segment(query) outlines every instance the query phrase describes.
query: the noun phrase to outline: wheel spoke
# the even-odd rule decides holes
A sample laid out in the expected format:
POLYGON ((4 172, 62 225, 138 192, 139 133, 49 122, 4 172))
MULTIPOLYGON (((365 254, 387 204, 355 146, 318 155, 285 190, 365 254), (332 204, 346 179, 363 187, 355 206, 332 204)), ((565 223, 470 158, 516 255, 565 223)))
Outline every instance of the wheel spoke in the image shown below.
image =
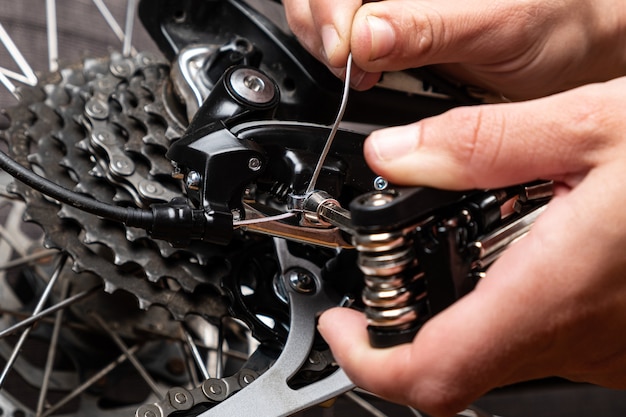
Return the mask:
POLYGON ((37 84, 38 80, 34 72, 30 66, 1 23, 0 24, 0 41, 5 47, 22 72, 22 76, 20 76, 15 72, 7 70, 3 72, 6 77, 15 78, 16 80, 33 86, 37 84))
MULTIPOLYGON (((27 245, 16 239, 16 229, 7 226, 7 232, 0 225, 0 244, 6 249, 0 262, 0 296, 0 314, 3 326, 12 326, 0 330, 0 344, 3 348, 2 359, 9 358, 0 377, 0 415, 6 414, 7 408, 3 408, 2 401, 15 401, 16 409, 8 411, 12 415, 18 415, 18 411, 30 416, 45 417, 64 412, 60 410, 78 397, 80 404, 75 411, 70 411, 71 415, 94 415, 94 409, 100 407, 99 399, 109 400, 103 389, 115 388, 117 378, 104 378, 112 372, 134 373, 131 363, 155 395, 161 399, 164 386, 186 381, 188 371, 192 389, 198 387, 203 380, 212 377, 221 378, 234 367, 230 358, 236 358, 239 363, 249 359, 249 352, 254 352, 260 342, 253 339, 253 332, 240 323, 235 330, 232 322, 225 321, 214 327, 214 317, 196 326, 185 326, 190 316, 185 316, 185 322, 159 327, 163 320, 161 316, 147 316, 146 320, 133 323, 134 317, 129 314, 118 322, 110 323, 108 312, 117 308, 118 304, 109 305, 104 301, 92 304, 98 312, 86 314, 96 320, 82 320, 82 309, 64 311, 69 307, 102 291, 103 284, 75 294, 70 291, 70 286, 88 274, 71 278, 62 272, 68 256, 63 254, 50 277, 41 273, 43 265, 47 270, 49 263, 37 261, 60 252, 42 249, 39 253, 30 253, 32 240, 28 240, 27 245), (37 376, 26 381, 30 389, 39 389, 38 398, 27 404, 15 395, 18 391, 15 381, 24 376, 37 376), (149 331, 159 337, 158 342, 164 342, 163 356, 149 356, 146 363, 140 349, 153 345, 154 338, 149 338, 149 331), (98 344, 105 331, 123 352, 98 351, 98 344), (25 341, 38 338, 46 362, 41 361, 39 351, 32 355, 25 341), (33 292, 39 299, 34 310, 25 309, 24 305, 33 292), (4 271, 20 267, 29 268, 24 276, 14 279, 18 270, 4 276, 4 271), (63 356, 66 346, 70 354, 82 350, 90 355, 63 356), (48 303, 52 291, 60 297, 55 305, 48 303), (14 345, 4 338, 10 335, 20 340, 14 345), (162 358, 176 362, 176 368, 169 369, 170 362, 155 360, 162 358), (248 333, 248 347, 244 346, 243 331, 248 333), (43 321, 47 324, 36 329, 34 325, 43 321), (42 294, 40 280, 46 287, 42 294), (129 333, 127 329, 145 332, 129 333), (80 332, 65 331, 80 328, 80 332), (31 279, 34 273, 39 279, 31 279), (97 383, 99 389, 92 389, 97 383)), ((111 75, 110 67, 106 65, 100 66, 101 61, 89 55, 83 60, 81 71, 70 67, 65 68, 64 62, 69 49, 59 42, 71 36, 75 40, 77 31, 84 31, 85 26, 75 25, 76 21, 64 13, 66 4, 55 0, 45 0, 45 21, 42 15, 44 11, 42 1, 37 8, 38 17, 26 23, 40 25, 44 21, 47 38, 47 58, 45 42, 41 41, 42 50, 35 55, 31 49, 22 46, 20 33, 6 22, 8 32, 0 23, 0 50, 4 47, 14 62, 7 58, 0 68, 0 85, 19 100, 19 110, 33 109, 33 122, 25 117, 23 122, 32 128, 33 149, 46 130, 40 128, 39 123, 48 123, 44 109, 57 111, 60 116, 77 116, 69 111, 61 110, 67 107, 81 116, 83 108, 78 93, 87 91, 81 84, 89 81, 92 73, 96 75, 111 75), (40 83, 32 68, 45 71, 46 65, 51 73, 59 71, 60 61, 62 70, 60 74, 42 75, 40 83), (37 96, 31 100, 28 94, 32 90, 48 99, 41 108, 35 108, 41 99, 37 96), (61 96, 64 91, 69 91, 67 103, 61 96), (22 51, 27 55, 29 62, 22 55, 22 51)), ((120 40, 123 57, 138 54, 133 44, 142 42, 138 27, 134 27, 137 20, 137 0, 90 0, 76 8, 79 17, 90 12, 92 18, 105 29, 91 31, 104 38, 109 35, 102 18, 116 38, 109 36, 106 40, 107 46, 120 40)), ((386 417, 383 412, 367 402, 367 398, 351 393, 347 397, 357 405, 352 405, 352 409, 362 408, 375 417, 386 417)), ((292 217, 294 213, 285 213, 272 218, 247 220, 236 222, 237 226, 292 217)), ((57 246, 65 246, 69 240, 53 239, 55 231, 51 231, 40 224, 46 234, 45 239, 57 246)), ((120 411, 102 408, 102 415, 118 416, 126 413, 127 403, 119 403, 120 411)), ((73 134, 76 129, 57 128, 55 119, 49 122, 53 134, 73 134)), ((88 232, 90 227, 100 227, 95 224, 81 223, 82 217, 77 216, 81 232, 88 232)), ((143 287, 137 286, 138 290, 129 291, 142 301, 150 298, 141 292, 143 287)), ((82 47, 83 42, 99 43, 100 39, 84 38, 75 44, 82 47)), ((77 270, 89 269, 90 265, 81 265, 77 258, 75 266, 77 270)), ((74 153, 66 152, 67 160, 63 164, 71 165, 74 153)), ((14 126, 22 120, 18 118, 7 122, 8 126, 14 126)), ((16 225, 19 220, 9 218, 4 224, 16 225)), ((98 240, 94 239, 96 244, 84 247, 99 249, 98 240)), ((113 253, 117 256, 116 247, 107 242, 113 253)), ((138 389, 138 397, 149 391, 138 389)), ((353 300, 345 298, 343 304, 349 305, 353 300)), ((128 404, 137 399, 129 394, 128 404)), ((72 256, 82 254, 68 249, 72 256)), ((64 235, 66 229, 59 229, 59 236, 64 235)), ((72 119, 68 118, 58 119, 64 122, 72 119)), ((67 233, 72 233, 74 229, 70 227, 67 233)), ((11 139, 5 139, 11 147, 11 139)), ((105 283, 112 285, 104 276, 105 283)), ((75 168, 67 166, 68 172, 75 168)), ((121 271, 127 271, 122 264, 121 271)), ((335 412, 331 410, 325 416, 335 412)), ((133 90, 119 90, 125 92, 133 90)))
POLYGON ((122 351, 150 388, 159 399, 163 398, 159 388, 156 383, 144 367, 136 357, 129 349, 118 334, 115 333, 97 313, 92 313, 91 315, 122 351))
POLYGON ((372 405, 372 404, 356 394, 351 391, 346 393, 345 392, 345 397, 349 399, 371 415, 375 417, 387 417, 387 415, 372 405))
MULTIPOLYGON (((52 372, 55 359, 57 346, 63 317, 64 310, 60 309, 56 314, 55 320, 52 333, 45 367, 44 371, 44 375, 37 405, 36 416, 40 417, 42 414, 48 390, 50 379, 52 372)), ((61 298, 65 299, 69 291, 69 279, 63 280, 61 294, 61 298)))
POLYGON ((21 256, 25 256, 25 249, 20 245, 18 243, 13 237, 9 231, 1 225, 0 226, 0 238, 1 238, 14 250, 21 256))
MULTIPOLYGON (((92 0, 94 4, 110 28, 118 39, 123 43, 127 37, 124 31, 119 24, 106 5, 103 0, 92 0)), ((130 49, 131 54, 136 54, 136 50, 133 46, 130 49)))
POLYGON ((186 368, 189 374, 190 382, 192 388, 198 386, 200 382, 197 370, 197 365, 196 367, 197 362, 194 358, 194 355, 190 347, 188 342, 186 341, 181 341, 182 345, 182 348, 185 353, 186 361, 186 368))
MULTIPOLYGON (((68 258, 66 254, 62 254, 52 276, 47 285, 34 310, 33 315, 39 314, 43 309, 53 288, 61 273, 68 258)), ((16 344, 10 357, 7 362, 3 371, 0 375, 0 389, 2 389, 3 385, 15 362, 23 346, 31 331, 32 327, 28 327, 24 331, 16 344)))
MULTIPOLYGON (((36 322, 41 320, 45 317, 76 303, 98 292, 103 288, 100 284, 90 289, 80 292, 36 314, 32 315, 20 322, 0 332, 0 339, 5 337, 24 327, 32 326, 36 322)), ((5 310, 1 311, 5 313, 5 310)))
POLYGON ((210 377, 208 370, 201 356, 197 346, 189 332, 185 329, 183 329, 183 333, 185 337, 188 346, 191 352, 191 354, 197 367, 201 372, 204 379, 209 379, 210 377))
POLYGON ((15 98, 19 98, 16 92, 16 87, 7 76, 0 70, 0 82, 15 98))
POLYGON ((222 378, 223 376, 224 366, 223 362, 224 356, 225 337, 224 330, 223 321, 221 321, 218 330, 219 333, 218 338, 218 343, 216 363, 216 378, 222 378))
POLYGON ((80 385, 65 397, 61 400, 46 410, 41 417, 46 417, 52 414, 59 409, 81 394, 102 378, 112 371, 118 366, 124 362, 138 351, 141 346, 138 344, 128 349, 127 352, 123 353, 97 373, 80 385))
POLYGON ((48 44, 49 65, 49 69, 52 73, 58 70, 58 36, 57 25, 56 2, 55 0, 46 0, 46 20, 48 44))
POLYGON ((423 416, 418 410, 409 407, 408 410, 416 417, 423 417, 423 416))
POLYGON ((132 42, 134 23, 136 7, 135 5, 136 1, 134 0, 127 0, 126 18, 124 35, 123 46, 122 52, 125 57, 130 56, 132 49, 132 42))
POLYGON ((1 265, 0 266, 0 271, 7 270, 24 266, 32 263, 41 259, 50 257, 58 253, 59 250, 51 249, 49 250, 45 250, 35 253, 28 255, 21 256, 20 258, 12 260, 1 265))

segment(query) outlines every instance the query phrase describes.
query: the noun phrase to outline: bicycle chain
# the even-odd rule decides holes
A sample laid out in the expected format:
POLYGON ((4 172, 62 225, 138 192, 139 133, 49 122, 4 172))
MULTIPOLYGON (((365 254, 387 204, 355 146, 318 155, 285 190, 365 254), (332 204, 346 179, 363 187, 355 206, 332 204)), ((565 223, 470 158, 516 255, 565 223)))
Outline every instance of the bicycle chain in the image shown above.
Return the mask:
MULTIPOLYGON (((37 87, 20 87, 18 105, 5 111, 11 121, 10 125, 0 136, 9 146, 9 153, 21 164, 39 171, 42 175, 63 186, 104 201, 125 205, 132 204, 144 207, 155 201, 164 201, 174 195, 183 195, 167 177, 172 167, 164 156, 168 144, 182 133, 183 126, 166 109, 164 96, 168 80, 168 66, 153 55, 140 54, 133 58, 124 58, 115 53, 103 59, 87 59, 80 65, 42 76, 37 87), (116 158, 136 167, 130 176, 114 169, 124 167, 116 158)), ((142 308, 146 309, 154 304, 165 306, 177 320, 193 313, 214 319, 226 315, 228 311, 220 280, 229 272, 228 258, 230 249, 200 243, 184 250, 174 249, 167 243, 154 241, 143 231, 131 229, 100 219, 69 206, 51 200, 21 183, 15 183, 9 188, 27 203, 26 219, 37 223, 45 230, 45 245, 67 251, 73 259, 75 272, 89 271, 103 278, 107 293, 120 289, 134 294, 142 308)))
POLYGON ((147 404, 139 407, 135 415, 137 417, 169 417, 171 414, 182 411, 186 411, 198 406, 206 406, 211 407, 227 399, 254 381, 260 374, 248 369, 242 369, 234 375, 223 378, 210 378, 206 380, 198 387, 188 390, 181 387, 175 387, 170 389, 161 401, 151 404, 147 404))
MULTIPOLYGON (((167 106, 169 66, 152 55, 142 54, 130 59, 113 52, 109 58, 87 59, 80 65, 63 69, 58 73, 42 75, 37 87, 20 87, 18 105, 5 111, 11 122, 8 128, 0 133, 0 139, 8 144, 10 154, 16 161, 64 187, 110 203, 148 208, 150 203, 164 201, 183 194, 171 177, 172 166, 165 156, 168 145, 182 134, 183 126, 167 106)), ((273 255, 273 247, 255 241, 235 243, 233 247, 221 247, 200 242, 184 249, 173 248, 169 244, 152 240, 144 230, 129 228, 93 216, 71 206, 54 201, 17 181, 10 186, 10 191, 26 202, 25 219, 37 223, 44 229, 46 246, 64 250, 72 256, 74 272, 92 273, 102 278, 107 292, 123 290, 134 295, 143 309, 156 305, 164 306, 175 319, 182 320, 187 314, 198 314, 210 320, 229 315, 243 319, 260 343, 280 344, 274 331, 262 328, 248 306, 234 304, 240 284, 232 274, 248 274, 247 270, 232 269, 228 263, 258 244, 273 255)), ((209 408, 227 399, 245 387, 271 366, 273 359, 267 359, 261 349, 234 375, 223 378, 210 378, 191 390, 173 387, 161 401, 143 406, 137 413, 142 417, 163 417, 197 406, 209 408)), ((316 380, 334 365, 329 351, 313 351, 295 382, 305 384, 316 380)), ((257 287, 254 303, 268 301, 267 289, 257 287)), ((274 267, 270 265, 259 279, 264 282, 274 267)), ((267 306, 268 312, 276 313, 287 307, 267 306)))
MULTIPOLYGON (((249 368, 245 366, 234 375, 221 378, 208 378, 198 386, 190 390, 180 387, 172 387, 162 399, 154 403, 141 406, 136 412, 135 417, 169 417, 174 413, 190 410, 195 407, 209 409, 228 399, 249 385, 272 366, 273 359, 266 356, 263 352, 257 351, 248 362, 249 368)), ((311 383, 316 378, 306 374, 318 375, 326 371, 335 364, 330 350, 317 351, 313 350, 298 375, 305 375, 304 379, 311 383)))

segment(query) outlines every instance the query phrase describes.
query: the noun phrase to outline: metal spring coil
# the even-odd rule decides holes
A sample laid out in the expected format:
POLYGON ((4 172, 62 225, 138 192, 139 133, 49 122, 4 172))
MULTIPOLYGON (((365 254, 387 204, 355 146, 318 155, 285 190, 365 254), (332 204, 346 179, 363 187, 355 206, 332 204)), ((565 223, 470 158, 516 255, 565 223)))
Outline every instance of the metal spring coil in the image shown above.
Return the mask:
POLYGON ((414 327, 418 323, 423 321, 428 313, 426 284, 423 271, 419 267, 412 240, 404 230, 394 233, 362 234, 354 238, 354 243, 359 253, 358 265, 365 276, 365 287, 363 291, 362 298, 365 305, 365 313, 370 326, 386 332, 400 331, 414 327))

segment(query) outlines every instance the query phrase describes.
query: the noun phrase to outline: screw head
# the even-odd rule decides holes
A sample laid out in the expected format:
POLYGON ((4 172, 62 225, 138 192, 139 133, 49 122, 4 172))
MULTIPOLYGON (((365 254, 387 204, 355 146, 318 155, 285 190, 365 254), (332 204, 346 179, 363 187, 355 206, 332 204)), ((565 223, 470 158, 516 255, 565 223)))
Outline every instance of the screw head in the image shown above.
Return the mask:
POLYGON ((303 294, 309 294, 315 291, 316 287, 316 283, 314 277, 307 271, 298 269, 288 272, 288 278, 290 286, 296 291, 303 294))
POLYGON ((380 176, 379 176, 374 179, 374 188, 379 191, 386 189, 388 186, 388 181, 384 178, 380 176))
POLYGON ((192 190, 199 190, 200 185, 201 181, 201 176, 198 172, 194 171, 190 171, 187 175, 186 182, 187 187, 192 190))
POLYGON ((249 169, 256 172, 257 171, 258 171, 261 169, 262 163, 260 159, 255 157, 253 157, 249 159, 248 164, 249 169))
POLYGON ((239 68, 231 73, 229 82, 232 90, 242 99, 256 105, 266 105, 272 102, 275 98, 277 93, 274 82, 267 76, 263 73, 253 68, 239 68))

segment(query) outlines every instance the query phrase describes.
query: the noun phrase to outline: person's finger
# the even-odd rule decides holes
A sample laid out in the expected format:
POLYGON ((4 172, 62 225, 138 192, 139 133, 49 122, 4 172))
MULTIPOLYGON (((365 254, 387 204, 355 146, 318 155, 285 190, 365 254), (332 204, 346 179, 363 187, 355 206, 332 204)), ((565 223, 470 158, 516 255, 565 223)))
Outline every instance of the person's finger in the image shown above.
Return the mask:
POLYGON ((413 366, 411 359, 411 346, 407 344, 385 349, 374 349, 370 347, 366 318, 362 313, 346 308, 334 308, 324 312, 319 319, 318 328, 321 334, 331 347, 335 358, 354 383, 358 386, 369 390, 392 400, 398 400, 406 387, 397 384, 394 392, 389 393, 390 389, 385 387, 386 381, 393 380, 406 368, 413 366))
POLYGON ((526 102, 466 107, 454 109, 446 113, 406 126, 389 128, 374 132, 366 141, 364 148, 366 160, 373 170, 395 184, 422 185, 452 189, 492 188, 544 178, 568 182, 574 181, 602 158, 615 156, 608 152, 610 142, 616 137, 613 133, 619 118, 608 118, 600 115, 612 115, 620 105, 618 94, 598 94, 599 91, 626 90, 626 79, 619 79, 608 83, 592 85, 545 98, 526 102))
POLYGON ((340 69, 345 67, 350 49, 350 40, 352 19, 363 1, 359 0, 347 0, 340 2, 329 0, 283 0, 287 21, 291 29, 305 48, 330 68, 340 69))
POLYGON ((626 242, 623 230, 614 226, 626 222, 623 165, 624 145, 620 135, 624 122, 618 112, 622 105, 626 79, 619 79, 608 83, 593 85, 533 102, 459 109, 406 128, 390 129, 370 138, 365 149, 368 160, 378 172, 395 182, 451 188, 485 188, 509 185, 537 178, 558 178, 569 183, 570 188, 561 188, 525 238, 510 247, 488 271, 475 290, 426 323, 412 344, 383 350, 369 348, 364 319, 345 312, 332 311, 321 317, 320 330, 347 374, 360 386, 396 401, 411 404, 435 416, 449 416, 491 388, 509 383, 550 375, 556 375, 618 387, 626 386, 626 363, 621 358, 626 347, 621 338, 605 337, 626 326, 626 320, 620 312, 626 303, 626 285, 622 284, 626 261, 620 253, 626 242), (596 221, 594 213, 602 213, 610 222, 596 221), (585 256, 574 256, 580 249, 584 241, 585 256))
MULTIPOLYGON (((511 72, 516 64, 529 64, 536 58, 550 33, 546 34, 544 27, 548 25, 557 29, 562 22, 574 31, 576 21, 582 23, 579 32, 595 26, 596 21, 590 18, 589 4, 581 4, 575 8, 536 0, 533 4, 512 1, 488 2, 477 0, 457 0, 438 2, 423 0, 389 0, 368 3, 359 8, 352 22, 351 45, 356 62, 368 71, 396 70, 432 64, 453 63, 472 63, 487 66, 500 66, 511 72)), ((585 36, 574 32, 573 36, 585 36)), ((569 31, 562 36, 570 36, 569 31)))
POLYGON ((310 7, 315 27, 317 32, 321 38, 324 54, 328 64, 332 67, 341 67, 345 65, 351 47, 350 43, 352 24, 352 20, 357 11, 362 4, 362 0, 342 0, 340 3, 335 0, 310 0, 310 7))
POLYGON ((324 53, 320 37, 316 29, 310 7, 308 1, 296 0, 283 0, 283 5, 288 25, 292 31, 298 38, 301 44, 313 55, 321 61, 324 57, 324 53))
POLYGON ((614 376, 624 373, 626 366, 618 354, 626 348, 623 343, 602 335, 620 331, 626 323, 619 312, 626 301, 626 287, 623 283, 624 260, 615 261, 623 244, 625 238, 611 225, 599 226, 582 213, 605 211, 615 203, 620 208, 626 201, 620 193, 624 181, 606 182, 613 174, 594 172, 575 190, 555 199, 527 237, 513 245, 493 266, 475 290, 426 323, 412 343, 386 349, 374 349, 369 346, 365 320, 360 313, 338 309, 325 312, 320 319, 320 332, 329 344, 339 364, 357 385, 397 402, 409 404, 434 416, 450 416, 492 388, 510 383, 552 375, 583 377, 590 381, 621 387, 625 381, 614 376), (584 257, 574 256, 583 240, 588 250, 584 257))
MULTIPOLYGON (((290 27, 301 43, 309 52, 326 65, 339 78, 344 78, 350 46, 352 18, 363 2, 359 0, 348 0, 340 2, 329 0, 316 0, 306 1, 286 0, 284 3, 287 19, 290 27)), ((380 77, 380 72, 366 72, 357 65, 353 65, 351 76, 351 86, 358 90, 365 90, 376 84, 380 77)))

